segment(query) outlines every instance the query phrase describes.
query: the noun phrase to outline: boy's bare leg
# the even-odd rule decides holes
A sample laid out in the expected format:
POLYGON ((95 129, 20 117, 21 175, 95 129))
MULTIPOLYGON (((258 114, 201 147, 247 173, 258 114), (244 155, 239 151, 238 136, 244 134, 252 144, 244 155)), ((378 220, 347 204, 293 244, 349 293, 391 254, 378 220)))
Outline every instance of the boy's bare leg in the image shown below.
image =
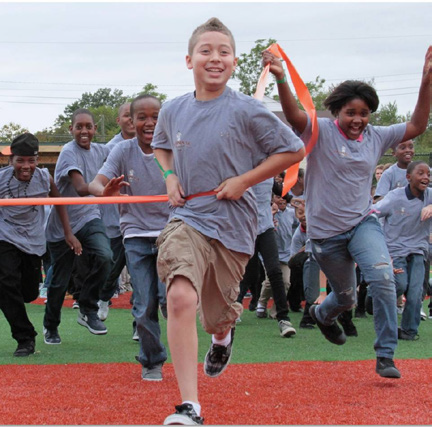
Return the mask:
POLYGON ((167 300, 168 316, 167 327, 168 341, 178 385, 180 391, 182 402, 186 401, 199 402, 198 397, 197 361, 198 351, 198 342, 196 322, 196 314, 198 298, 197 294, 190 280, 182 276, 175 276, 167 293, 167 300))

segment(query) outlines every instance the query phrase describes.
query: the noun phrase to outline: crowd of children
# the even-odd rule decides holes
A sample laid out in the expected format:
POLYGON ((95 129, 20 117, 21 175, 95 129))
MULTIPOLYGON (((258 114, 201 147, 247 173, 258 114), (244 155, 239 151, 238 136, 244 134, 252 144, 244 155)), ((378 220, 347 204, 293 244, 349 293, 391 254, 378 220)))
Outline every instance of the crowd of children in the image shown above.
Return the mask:
POLYGON ((195 91, 162 104, 151 95, 142 95, 119 108, 118 122, 122 131, 106 145, 91 142, 97 128, 91 112, 81 108, 73 113, 70 131, 74 139, 64 146, 59 156, 53 181, 46 170, 37 168, 38 140, 31 134, 20 135, 11 144, 10 166, 0 170, 0 198, 17 198, 57 196, 79 197, 168 194, 169 203, 104 205, 78 204, 52 208, 44 231, 45 209, 35 206, 3 207, 0 211, 0 306, 18 343, 14 356, 34 354, 36 331, 27 316, 24 303, 37 298, 42 254, 49 250, 52 268, 43 323, 45 344, 60 344, 61 309, 75 263, 79 272, 78 323, 96 335, 106 334, 105 318, 121 272, 126 262, 133 288, 132 309, 140 345, 138 357, 144 381, 162 381, 167 352, 160 338, 159 309, 167 319, 167 337, 181 400, 163 424, 203 425, 198 390, 196 313, 212 340, 204 361, 204 373, 211 378, 223 374, 231 358, 236 322, 241 320, 242 298, 249 288, 253 295, 251 308, 259 318, 276 317, 281 337, 291 337, 297 333, 289 318, 289 309, 304 312, 299 328, 319 329, 329 342, 342 346, 349 335, 356 335, 347 315, 357 303, 356 265, 372 299, 375 332, 376 372, 384 378, 400 378, 400 373, 393 360, 398 339, 417 340, 425 274, 430 257, 431 207, 430 169, 425 162, 411 162, 414 154, 413 139, 425 131, 431 106, 431 49, 426 55, 418 101, 410 122, 384 127, 371 126, 368 119, 380 104, 375 90, 364 82, 346 81, 335 88, 324 103, 337 120, 318 119, 319 137, 290 193, 282 197, 281 172, 303 159, 312 128, 310 118, 298 105, 289 88, 282 63, 268 51, 263 52, 263 62, 275 76, 283 110, 291 128, 278 119, 260 102, 226 86, 237 64, 235 44, 231 31, 214 17, 194 30, 189 41, 186 65, 193 73, 195 91), (398 162, 383 172, 377 165, 379 158, 392 147, 398 162), (319 305, 320 270, 328 277, 329 293, 319 305), (402 294, 407 299, 399 328, 395 301, 402 294), (378 184, 374 193, 371 187, 375 171, 378 184), (269 297, 273 297, 274 307, 267 313, 269 297))

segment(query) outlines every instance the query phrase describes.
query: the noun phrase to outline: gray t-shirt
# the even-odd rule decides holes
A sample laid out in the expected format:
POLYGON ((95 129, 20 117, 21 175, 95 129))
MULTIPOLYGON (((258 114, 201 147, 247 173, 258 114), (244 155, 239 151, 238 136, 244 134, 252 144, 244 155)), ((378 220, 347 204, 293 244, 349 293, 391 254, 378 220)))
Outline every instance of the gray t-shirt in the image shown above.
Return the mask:
MULTIPOLYGON (((303 145, 297 136, 259 101, 227 87, 222 95, 209 101, 197 101, 193 93, 187 94, 165 103, 161 109, 152 144, 153 148, 172 150, 174 159, 174 169, 186 194, 190 195, 215 189, 226 179, 240 175, 254 168, 263 160, 273 154, 299 151, 303 145)), ((176 207, 171 216, 181 219, 206 236, 219 240, 227 249, 252 255, 257 232, 257 208, 253 191, 250 187, 238 201, 218 200, 213 196, 195 198, 187 202, 184 207, 176 207)))
POLYGON ((275 215, 275 217, 278 223, 276 227, 276 239, 280 261, 286 263, 289 261, 291 254, 291 247, 293 232, 293 225, 295 217, 295 212, 293 208, 288 207, 283 211, 279 210, 275 215))
POLYGON ((267 230, 274 227, 273 218, 271 210, 271 200, 273 184, 274 178, 270 178, 266 180, 253 186, 253 190, 256 198, 258 213, 258 235, 262 234, 267 230))
POLYGON ((114 136, 111 140, 106 143, 106 146, 111 150, 120 142, 124 141, 125 140, 122 135, 122 132, 120 132, 114 136))
POLYGON ((381 176, 376 188, 375 197, 380 196, 384 196, 390 191, 396 188, 405 187, 408 183, 406 176, 406 168, 404 169, 398 167, 397 163, 388 168, 381 176))
POLYGON ((432 224, 432 218, 421 222, 421 210, 426 206, 432 204, 432 189, 428 187, 425 191, 422 198, 413 197, 408 186, 390 191, 382 200, 375 204, 375 208, 380 212, 378 215, 385 218, 383 229, 390 254, 392 258, 397 257, 405 257, 411 254, 423 254, 427 256, 429 249, 429 236, 431 232, 432 224))
MULTIPOLYGON (((370 193, 374 171, 380 157, 390 148, 394 148, 402 141, 406 128, 406 123, 383 127, 368 125, 363 134, 363 138, 361 142, 349 140, 341 134, 333 120, 322 118, 318 118, 319 134, 317 142, 313 150, 307 157, 307 163, 305 179, 306 213, 308 228, 308 236, 312 239, 322 239, 332 237, 352 229, 372 210, 372 202, 370 193)), ((307 143, 311 134, 311 123, 308 117, 308 124, 300 138, 307 143)))
MULTIPOLYGON (((46 252, 46 243, 44 229, 46 218, 46 211, 42 205, 40 206, 3 206, 0 210, 0 240, 5 241, 15 246, 20 250, 26 253, 41 256, 46 252)), ((13 198, 23 198, 26 196, 30 198, 39 197, 48 197, 50 190, 50 178, 49 171, 45 169, 36 168, 29 184, 19 181, 14 177, 11 179, 13 172, 13 166, 8 166, 0 169, 0 198, 4 199, 13 198)))
MULTIPOLYGON (((147 195, 157 195, 166 194, 166 188, 164 180, 158 167, 154 159, 154 155, 145 155, 142 151, 137 142, 137 137, 118 145, 112 150, 105 163, 98 173, 103 175, 110 179, 124 175, 125 181, 129 182, 130 186, 122 187, 121 192, 123 194, 138 196, 147 195)), ((120 225, 122 234, 124 238, 135 237, 154 237, 158 236, 167 223, 170 210, 167 202, 162 203, 124 204, 119 204, 120 214, 120 225)))
MULTIPOLYGON (((54 179, 62 197, 80 197, 76 191, 69 176, 69 172, 74 171, 78 171, 83 177, 85 182, 89 183, 93 180, 106 158, 109 152, 108 148, 104 144, 91 143, 90 150, 83 149, 74 140, 67 143, 62 149, 57 161, 54 179)), ((72 231, 75 235, 85 224, 92 220, 101 217, 99 207, 95 203, 90 205, 67 205, 67 209, 72 231)), ((52 208, 46 230, 46 237, 48 241, 53 242, 60 241, 64 239, 63 229, 56 210, 52 208)))
POLYGON ((291 258, 298 253, 303 246, 306 248, 303 250, 307 253, 312 253, 310 239, 307 238, 307 235, 306 231, 302 231, 300 224, 295 231, 293 236, 292 239, 290 251, 291 253, 291 258))

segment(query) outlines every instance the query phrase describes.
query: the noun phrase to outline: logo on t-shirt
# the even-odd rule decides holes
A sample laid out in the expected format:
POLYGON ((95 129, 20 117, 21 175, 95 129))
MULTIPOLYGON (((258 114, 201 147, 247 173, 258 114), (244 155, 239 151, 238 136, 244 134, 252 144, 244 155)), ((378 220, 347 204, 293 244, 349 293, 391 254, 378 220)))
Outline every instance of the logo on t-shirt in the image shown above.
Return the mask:
POLYGON ((178 131, 176 135, 175 147, 179 150, 181 150, 185 147, 189 147, 191 146, 190 142, 182 140, 182 135, 180 131, 178 131))

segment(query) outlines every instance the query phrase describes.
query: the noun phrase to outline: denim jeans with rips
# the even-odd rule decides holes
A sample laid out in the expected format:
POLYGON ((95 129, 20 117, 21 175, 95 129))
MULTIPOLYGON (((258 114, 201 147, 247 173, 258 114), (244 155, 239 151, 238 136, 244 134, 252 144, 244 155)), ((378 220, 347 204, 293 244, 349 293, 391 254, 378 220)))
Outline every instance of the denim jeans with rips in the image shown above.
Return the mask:
POLYGON ((377 338, 374 343, 374 348, 378 357, 392 358, 397 345, 398 334, 396 304, 396 293, 391 259, 385 241, 383 231, 377 217, 373 213, 362 220, 358 225, 346 232, 329 238, 316 240, 312 239, 312 247, 315 258, 328 279, 332 290, 318 308, 316 312, 319 321, 327 325, 332 324, 342 312, 354 307, 356 303, 356 291, 357 285, 354 262, 358 265, 365 280, 369 285, 373 300, 374 314, 374 324, 377 338))

